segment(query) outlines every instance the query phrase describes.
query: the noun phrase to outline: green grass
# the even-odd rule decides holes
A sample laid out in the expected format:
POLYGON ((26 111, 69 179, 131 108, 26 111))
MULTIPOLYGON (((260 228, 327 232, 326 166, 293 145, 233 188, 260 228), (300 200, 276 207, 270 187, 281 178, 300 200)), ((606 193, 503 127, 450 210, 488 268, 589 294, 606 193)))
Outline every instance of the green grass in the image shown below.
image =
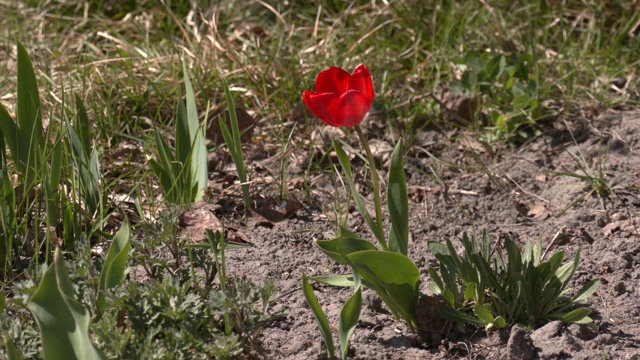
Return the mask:
MULTIPOLYGON (((640 64, 640 14, 625 2, 583 1, 436 1, 402 0, 390 2, 329 0, 317 3, 297 0, 261 2, 249 0, 199 1, 193 10, 189 1, 79 1, 0 1, 0 100, 13 117, 16 111, 16 39, 23 43, 33 62, 50 146, 63 127, 65 116, 75 121, 75 95, 86 106, 91 129, 90 147, 100 154, 100 191, 105 201, 92 219, 76 215, 72 220, 75 244, 66 251, 71 263, 87 265, 70 268, 71 277, 79 280, 80 296, 96 279, 88 249, 120 225, 120 213, 141 217, 133 232, 151 235, 155 226, 145 213, 158 220, 158 214, 176 209, 153 195, 158 182, 144 155, 157 153, 154 129, 171 135, 178 101, 183 88, 182 63, 189 67, 199 114, 227 109, 221 76, 229 82, 236 105, 248 109, 259 121, 256 138, 281 150, 277 188, 286 196, 289 155, 316 150, 299 140, 307 138, 320 124, 304 111, 300 94, 313 86, 317 74, 331 65, 351 70, 360 63, 366 63, 373 76, 376 93, 372 119, 387 124, 392 137, 407 137, 406 152, 412 152, 414 134, 419 128, 452 128, 445 111, 428 95, 452 86, 465 71, 460 65, 470 65, 467 54, 488 52, 533 59, 526 64, 526 81, 536 84, 536 99, 543 114, 571 116, 581 108, 634 108, 639 104, 640 89, 633 70, 640 64), (137 211, 129 211, 113 200, 113 195, 136 197, 137 211)), ((9 334, 25 357, 36 355, 39 345, 33 322, 21 306, 41 277, 40 265, 50 258, 53 240, 38 233, 47 227, 45 195, 17 201, 18 220, 2 227, 15 235, 13 252, 3 252, 1 292, 10 300, 1 318, 0 334, 9 334)), ((130 266, 147 266, 154 280, 145 286, 132 281, 122 288, 122 299, 111 304, 129 312, 139 294, 167 295, 169 291, 161 275, 177 269, 164 243, 133 242, 134 251, 148 256, 131 258, 130 266)), ((491 121, 490 112, 511 117, 517 109, 509 85, 501 79, 488 85, 490 93, 474 88, 484 105, 464 127, 496 147, 518 145, 517 136, 495 136, 498 127, 491 121)), ((118 319, 105 319, 95 325, 99 344, 107 353, 141 356, 145 346, 135 348, 134 341, 149 345, 155 337, 142 332, 116 339, 100 338, 119 328, 118 319)), ((211 351, 251 351, 252 341, 226 334, 211 351)), ((529 137, 545 127, 541 118, 525 107, 522 131, 529 137)), ((308 166, 305 181, 315 174, 333 170, 319 154, 308 166)), ((82 185, 73 176, 73 165, 67 159, 63 163, 63 178, 69 188, 77 191, 82 185)), ((165 344, 164 354, 181 351, 176 346, 197 345, 199 335, 181 334, 182 344, 165 344)), ((63 201, 68 215, 78 214, 79 199, 71 197, 63 201)), ((170 228, 178 221, 169 215, 159 220, 170 228)), ((9 154, 6 174, 16 173, 9 154)), ((182 281, 176 291, 191 294, 182 281)), ((63 159, 71 158, 71 148, 64 147, 63 159)), ((208 307, 199 303, 192 311, 203 311, 208 307)), ((178 280, 186 281, 190 272, 186 271, 178 280)), ((162 235, 175 240, 175 233, 162 235)), ((209 301, 202 293, 198 301, 209 301)), ((1 212, 5 221, 8 207, 1 212)))

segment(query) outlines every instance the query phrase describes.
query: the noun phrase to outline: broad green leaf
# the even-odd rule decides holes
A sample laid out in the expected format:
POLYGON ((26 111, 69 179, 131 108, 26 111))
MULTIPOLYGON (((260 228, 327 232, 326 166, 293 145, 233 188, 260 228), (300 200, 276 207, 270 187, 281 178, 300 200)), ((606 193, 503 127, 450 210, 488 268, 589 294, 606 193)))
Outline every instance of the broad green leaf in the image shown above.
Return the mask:
POLYGON ((328 256, 332 259, 342 264, 348 265, 348 261, 344 259, 344 258, 340 253, 349 254, 359 251, 368 250, 376 250, 375 246, 371 242, 357 238, 345 238, 340 237, 330 240, 320 240, 316 241, 316 245, 328 256))
POLYGON ((398 253, 372 250, 353 252, 347 256, 353 263, 362 279, 376 285, 374 289, 381 297, 393 312, 398 313, 414 331, 417 331, 417 324, 416 311, 419 295, 418 287, 420 279, 419 269, 407 256, 398 253))
POLYGON ((356 189, 351 170, 351 161, 338 142, 334 140, 333 143, 338 159, 345 174, 345 177, 349 186, 350 190, 353 195, 356 205, 360 213, 380 244, 383 250, 387 250, 387 245, 383 230, 384 229, 379 228, 367 209, 361 196, 356 189))
POLYGON ((599 287, 601 283, 599 279, 594 279, 583 286, 575 295, 571 300, 571 304, 585 304, 590 296, 594 294, 599 287))
POLYGON ((556 276, 564 287, 572 277, 579 264, 580 254, 579 249, 576 254, 573 262, 569 262, 558 269, 555 273, 556 276))
POLYGON ((450 305, 448 306, 455 307, 456 305, 456 297, 452 290, 448 288, 446 288, 442 294, 443 299, 450 305))
POLYGON ((305 298, 311 309, 313 314, 317 321, 326 346, 328 355, 330 359, 334 359, 334 344, 330 326, 326 315, 319 303, 315 295, 312 287, 309 283, 304 273, 302 276, 302 288, 305 298))
POLYGON ((577 323, 587 317, 592 313, 592 309, 586 308, 579 308, 568 313, 561 318, 563 322, 568 324, 573 323, 577 323))
POLYGON ((77 359, 82 360, 107 359, 92 343, 89 334, 90 315, 85 307, 75 299, 74 289, 67 272, 63 258, 59 249, 56 249, 53 263, 46 271, 37 289, 27 305, 33 314, 39 327, 41 336, 44 356, 45 360, 72 360, 77 359))
POLYGON ((101 273, 99 285, 98 307, 101 314, 106 310, 106 302, 104 292, 121 284, 124 279, 126 269, 129 258, 129 253, 131 248, 130 239, 130 226, 126 219, 120 229, 116 234, 113 239, 105 260, 103 268, 101 273))
POLYGON ((503 329, 507 326, 506 321, 502 316, 497 316, 499 317, 496 317, 493 324, 496 329, 503 329))
POLYGON ((354 276, 350 274, 351 275, 331 275, 311 277, 312 280, 322 283, 326 285, 338 287, 353 287, 355 283, 354 282, 354 276))
POLYGON ((484 323, 486 325, 493 324, 495 320, 494 316, 491 313, 486 307, 480 304, 475 304, 474 308, 474 312, 478 319, 484 323))
POLYGON ((469 283, 466 290, 465 289, 464 297, 465 301, 469 301, 476 300, 476 292, 477 286, 475 282, 471 282, 473 283, 469 283))
POLYGON ((362 299, 361 289, 359 286, 355 292, 344 305, 340 313, 339 324, 339 334, 342 358, 346 360, 348 356, 349 346, 349 340, 356 326, 360 316, 362 299))
POLYGON ((436 241, 428 241, 427 246, 430 252, 434 254, 435 255, 440 254, 449 256, 449 251, 446 245, 436 241))
POLYGON ((389 180, 387 192, 388 207, 391 226, 389 233, 389 250, 398 252, 404 255, 408 255, 409 221, 408 198, 405 172, 403 166, 403 156, 402 141, 398 141, 392 155, 389 173, 389 180))

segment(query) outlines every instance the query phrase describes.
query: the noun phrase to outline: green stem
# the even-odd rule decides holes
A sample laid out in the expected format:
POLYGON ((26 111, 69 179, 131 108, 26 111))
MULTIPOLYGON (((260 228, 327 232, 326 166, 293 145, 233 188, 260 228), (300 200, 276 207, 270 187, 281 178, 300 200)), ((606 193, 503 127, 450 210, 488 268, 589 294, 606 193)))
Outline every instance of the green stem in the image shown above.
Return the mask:
POLYGON ((369 145, 368 140, 359 125, 355 125, 355 129, 358 135, 360 141, 366 153, 369 166, 371 173, 373 189, 375 212, 376 224, 380 231, 380 233, 384 234, 384 231, 382 223, 382 206, 381 202, 380 193, 379 179, 375 164, 375 161, 369 145))

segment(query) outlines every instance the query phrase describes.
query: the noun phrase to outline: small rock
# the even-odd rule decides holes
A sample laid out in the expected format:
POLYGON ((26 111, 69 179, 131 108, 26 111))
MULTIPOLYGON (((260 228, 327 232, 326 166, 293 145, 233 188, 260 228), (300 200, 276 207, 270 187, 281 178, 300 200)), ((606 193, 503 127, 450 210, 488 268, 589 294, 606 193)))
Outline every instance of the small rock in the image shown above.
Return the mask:
POLYGON ((610 334, 601 334, 594 339, 594 343, 595 342, 600 345, 610 345, 614 343, 614 339, 612 335, 610 334))
POLYGON ((520 325, 516 325, 512 327, 509 339, 507 343, 507 355, 508 359, 529 360, 533 358, 535 348, 531 339, 528 332, 520 325))
POLYGON ((614 289, 617 295, 619 296, 624 294, 627 290, 625 284, 621 281, 622 282, 618 282, 615 286, 614 284, 614 289))
POLYGON ((584 340, 590 340, 594 338, 597 334, 595 333, 591 327, 577 324, 570 324, 566 329, 570 334, 579 339, 584 340))
POLYGON ((553 338, 559 335, 562 329, 563 324, 560 320, 551 322, 536 330, 531 334, 531 338, 536 342, 541 340, 545 340, 553 338))

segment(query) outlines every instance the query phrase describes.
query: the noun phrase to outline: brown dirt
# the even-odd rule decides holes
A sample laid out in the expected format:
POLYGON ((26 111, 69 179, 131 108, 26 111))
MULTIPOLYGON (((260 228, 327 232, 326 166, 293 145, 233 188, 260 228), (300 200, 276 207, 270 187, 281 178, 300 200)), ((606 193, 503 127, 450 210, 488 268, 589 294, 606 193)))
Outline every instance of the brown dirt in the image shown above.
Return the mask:
MULTIPOLYGON (((409 254, 423 272, 421 291, 429 294, 426 268, 436 260, 427 250, 426 241, 450 239, 454 242, 465 231, 478 233, 486 228, 494 240, 504 232, 519 240, 542 238, 543 245, 553 251, 564 250, 570 258, 580 248, 582 261, 572 283, 576 288, 594 278, 602 279, 602 285, 588 303, 594 310, 595 331, 575 325, 565 326, 560 323, 552 323, 531 333, 515 328, 510 332, 486 334, 481 330, 452 338, 443 333, 444 340, 438 348, 424 348, 401 321, 395 320, 370 290, 364 292, 362 316, 352 338, 350 354, 353 359, 481 358, 493 359, 525 358, 630 359, 640 359, 640 160, 640 113, 609 111, 592 119, 573 119, 567 122, 555 121, 542 136, 523 146, 497 153, 458 131, 444 134, 437 131, 425 131, 415 135, 414 145, 407 158, 407 177, 410 188, 412 241, 409 254), (579 172, 568 151, 575 154, 580 150, 594 170, 601 165, 604 176, 616 194, 603 198, 604 208, 593 194, 562 212, 590 188, 585 180, 551 173, 555 171, 579 172), (430 168, 435 171, 439 180, 432 176, 430 168)), ((330 238, 333 214, 332 209, 334 188, 330 174, 313 178, 307 192, 296 192, 304 207, 293 215, 277 223, 251 221, 243 230, 255 247, 228 253, 228 265, 230 274, 247 276, 260 283, 274 277, 282 294, 275 309, 287 311, 287 316, 266 328, 261 339, 262 351, 257 357, 268 359, 323 359, 324 351, 318 327, 301 293, 300 286, 302 272, 311 275, 345 272, 314 247, 314 240, 330 238)), ((319 299, 337 333, 337 315, 352 290, 313 285, 319 299)), ((352 207, 348 225, 369 239, 362 220, 352 207)), ((249 166, 269 169, 264 157, 249 166)), ((304 175, 292 167, 291 178, 304 175)), ((383 152, 380 168, 385 168, 383 152)), ((302 159, 302 169, 306 169, 306 159, 302 159)), ((362 167, 362 163, 354 162, 354 168, 362 167)), ((364 184, 362 192, 369 193, 364 184)))

